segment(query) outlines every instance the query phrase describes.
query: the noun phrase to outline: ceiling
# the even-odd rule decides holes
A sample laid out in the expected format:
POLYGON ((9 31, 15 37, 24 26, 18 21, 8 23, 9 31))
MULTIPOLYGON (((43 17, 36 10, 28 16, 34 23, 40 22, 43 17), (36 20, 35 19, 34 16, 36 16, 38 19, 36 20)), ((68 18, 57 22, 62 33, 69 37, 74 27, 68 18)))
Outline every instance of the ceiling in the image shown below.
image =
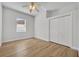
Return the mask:
MULTIPOLYGON (((75 2, 38 2, 36 3, 40 5, 39 8, 40 12, 42 10, 48 10, 46 11, 50 10, 53 10, 63 8, 63 7, 72 6, 76 4, 75 2)), ((34 16, 39 12, 33 11, 31 14, 28 9, 29 8, 25 8, 22 6, 27 5, 31 2, 3 2, 3 4, 2 2, 3 6, 13 9, 14 9, 18 11, 23 12, 34 16)))

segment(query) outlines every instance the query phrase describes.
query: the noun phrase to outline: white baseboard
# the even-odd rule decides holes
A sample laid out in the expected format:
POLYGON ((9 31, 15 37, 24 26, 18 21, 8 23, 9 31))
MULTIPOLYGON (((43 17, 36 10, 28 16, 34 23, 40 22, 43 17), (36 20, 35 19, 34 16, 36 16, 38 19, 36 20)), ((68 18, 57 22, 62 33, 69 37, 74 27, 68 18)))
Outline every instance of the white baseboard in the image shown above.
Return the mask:
POLYGON ((42 40, 49 41, 49 40, 42 37, 36 36, 34 37, 42 40))
POLYGON ((11 41, 21 40, 25 39, 29 39, 33 38, 32 35, 31 37, 27 37, 17 38, 10 40, 10 39, 6 41, 1 42, 3 43, 11 41))
POLYGON ((1 47, 1 42, 0 45, 1 47))
POLYGON ((79 48, 74 47, 70 47, 73 49, 79 51, 79 48))
MULTIPOLYGON (((48 41, 50 40, 37 36, 35 36, 35 38, 47 41, 48 41)), ((70 47, 73 49, 79 51, 79 48, 74 47, 70 47)))
MULTIPOLYGON (((11 41, 21 40, 22 38, 22 40, 25 39, 37 38, 42 40, 49 41, 49 40, 42 37, 36 36, 35 37, 31 36, 30 37, 26 37, 13 39, 11 40, 3 41, 2 43, 8 42, 11 41)), ((79 48, 74 47, 70 47, 73 49, 79 51, 79 48)), ((2 45, 1 43, 0 46, 2 45)))

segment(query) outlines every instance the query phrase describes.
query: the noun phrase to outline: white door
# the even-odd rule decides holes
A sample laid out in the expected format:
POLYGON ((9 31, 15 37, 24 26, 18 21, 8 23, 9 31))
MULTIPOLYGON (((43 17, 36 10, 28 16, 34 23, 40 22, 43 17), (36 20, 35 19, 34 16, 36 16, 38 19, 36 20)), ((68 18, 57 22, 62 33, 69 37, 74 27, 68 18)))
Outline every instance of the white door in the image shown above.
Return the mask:
POLYGON ((55 18, 50 19, 50 41, 54 42, 65 45, 71 47, 72 45, 72 17, 69 13, 69 15, 65 15, 59 16, 55 18))

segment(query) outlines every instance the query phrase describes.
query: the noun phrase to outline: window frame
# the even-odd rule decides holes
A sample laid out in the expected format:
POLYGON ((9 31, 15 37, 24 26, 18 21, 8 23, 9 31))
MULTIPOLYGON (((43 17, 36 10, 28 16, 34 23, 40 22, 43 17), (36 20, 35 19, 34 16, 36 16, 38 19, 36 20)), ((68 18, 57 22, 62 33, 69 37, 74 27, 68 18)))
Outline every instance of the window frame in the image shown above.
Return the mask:
POLYGON ((22 17, 16 17, 16 31, 18 33, 25 33, 26 31, 26 18, 22 17), (23 19, 24 21, 24 23, 25 31, 18 31, 17 22, 18 20, 17 19, 23 19))

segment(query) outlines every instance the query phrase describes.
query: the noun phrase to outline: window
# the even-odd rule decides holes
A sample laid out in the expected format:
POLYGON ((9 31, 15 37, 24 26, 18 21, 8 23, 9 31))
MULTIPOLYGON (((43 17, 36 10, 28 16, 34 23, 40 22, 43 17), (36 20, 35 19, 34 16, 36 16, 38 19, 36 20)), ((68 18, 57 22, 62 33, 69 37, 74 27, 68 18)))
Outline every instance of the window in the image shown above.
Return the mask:
POLYGON ((25 19, 21 17, 17 17, 16 20, 16 32, 26 32, 26 19, 25 19))

